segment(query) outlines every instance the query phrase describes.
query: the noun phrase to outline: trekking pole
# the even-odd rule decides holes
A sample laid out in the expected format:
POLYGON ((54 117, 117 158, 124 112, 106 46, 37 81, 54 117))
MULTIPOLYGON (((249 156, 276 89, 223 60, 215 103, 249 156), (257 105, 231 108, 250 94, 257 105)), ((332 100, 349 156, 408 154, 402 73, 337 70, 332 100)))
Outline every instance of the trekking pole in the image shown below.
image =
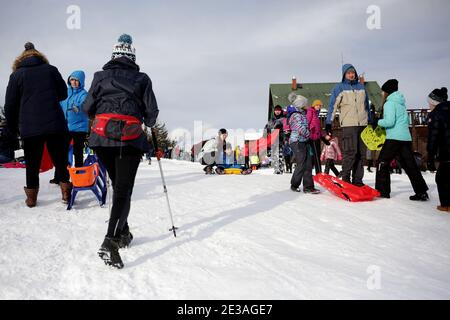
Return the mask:
POLYGON ((172 223, 172 228, 168 231, 172 231, 174 235, 175 238, 176 236, 176 230, 179 228, 174 226, 173 218, 170 204, 169 200, 168 193, 162 168, 161 161, 160 157, 158 153, 158 148, 156 136, 156 130, 152 127, 151 132, 152 138, 154 150, 155 150, 156 156, 158 163, 162 180, 164 191, 166 198, 171 221, 172 223))

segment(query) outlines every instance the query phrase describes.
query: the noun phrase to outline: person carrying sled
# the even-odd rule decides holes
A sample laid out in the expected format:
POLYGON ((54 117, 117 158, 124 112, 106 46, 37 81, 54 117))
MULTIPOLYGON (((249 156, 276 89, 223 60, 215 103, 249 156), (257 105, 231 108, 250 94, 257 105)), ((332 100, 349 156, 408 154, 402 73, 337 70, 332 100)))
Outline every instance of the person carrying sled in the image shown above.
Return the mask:
POLYGON ((359 81, 359 77, 354 66, 350 64, 345 64, 342 69, 343 74, 342 78, 342 82, 336 85, 332 92, 326 120, 326 128, 327 134, 332 134, 332 124, 337 112, 339 112, 339 121, 342 128, 342 151, 343 155, 342 174, 342 180, 346 182, 354 184, 356 186, 364 186, 363 180, 364 174, 363 161, 366 151, 365 145, 361 139, 361 133, 372 120, 369 110, 369 104, 368 95, 365 89, 365 85, 359 81))
POLYGON ((114 45, 111 60, 103 66, 103 70, 95 73, 89 93, 84 105, 84 109, 88 116, 94 119, 88 141, 90 146, 96 153, 100 161, 105 167, 112 182, 113 192, 113 200, 107 232, 98 254, 105 264, 121 269, 124 265, 118 250, 128 246, 133 238, 128 223, 132 195, 136 174, 143 154, 149 151, 150 147, 142 127, 143 121, 147 127, 154 127, 159 112, 152 86, 152 81, 146 73, 140 72, 140 68, 136 63, 136 55, 131 36, 124 34, 119 37, 118 42, 114 45))
POLYGON ((291 129, 290 141, 290 145, 293 151, 295 160, 297 164, 291 180, 291 190, 295 192, 301 192, 300 186, 303 182, 303 192, 315 194, 321 192, 315 188, 312 176, 313 156, 311 145, 309 144, 310 133, 306 116, 307 100, 305 97, 298 95, 293 101, 293 105, 288 106, 287 111, 288 119, 288 123, 291 129))
POLYGON ((214 172, 218 174, 223 174, 225 170, 220 166, 227 163, 227 157, 232 156, 233 152, 231 144, 226 141, 228 134, 226 129, 223 128, 218 131, 218 136, 206 142, 199 153, 198 157, 203 165, 206 165, 203 170, 204 170, 205 174, 214 174, 214 172), (217 168, 213 171, 215 166, 217 168))
POLYGON ((437 186, 439 196, 440 206, 437 206, 437 210, 445 212, 450 212, 450 102, 448 102, 448 93, 447 88, 434 89, 428 98, 431 111, 429 115, 427 153, 428 151, 428 169, 435 172, 435 161, 437 160, 439 163, 435 179, 437 186))
POLYGON ((373 127, 380 126, 386 128, 386 139, 379 156, 376 177, 376 184, 375 188, 380 192, 382 198, 390 198, 391 187, 390 186, 390 164, 397 156, 414 189, 415 195, 411 196, 409 200, 416 201, 427 201, 429 198, 427 193, 428 187, 425 182, 414 158, 412 147, 412 138, 409 129, 409 121, 404 97, 402 93, 398 91, 398 81, 395 79, 390 79, 382 87, 383 94, 385 101, 383 108, 383 119, 377 120, 373 123, 373 127))
POLYGON ((68 162, 69 139, 68 128, 59 102, 67 98, 67 88, 64 80, 56 67, 50 65, 46 57, 34 47, 33 43, 27 42, 23 52, 15 61, 13 65, 13 72, 10 77, 5 98, 5 114, 9 131, 16 137, 19 133, 23 143, 24 155, 26 163, 26 186, 24 190, 27 197, 25 201, 26 205, 31 208, 36 206, 39 187, 39 174, 45 143, 58 176, 63 202, 69 203, 72 186, 67 168, 68 162))

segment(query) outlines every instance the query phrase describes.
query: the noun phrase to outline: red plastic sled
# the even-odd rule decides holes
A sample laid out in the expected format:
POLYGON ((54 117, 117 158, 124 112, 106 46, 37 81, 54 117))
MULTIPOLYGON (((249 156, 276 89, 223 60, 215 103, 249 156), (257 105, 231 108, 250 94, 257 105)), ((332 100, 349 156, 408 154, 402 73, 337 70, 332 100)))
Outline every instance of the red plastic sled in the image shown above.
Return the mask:
POLYGON ((341 198, 348 201, 353 202, 371 201, 375 198, 380 196, 380 193, 376 190, 368 186, 358 187, 351 184, 343 181, 333 176, 326 174, 321 173, 314 176, 314 181, 319 184, 332 193, 341 198))
POLYGON ((53 164, 47 148, 46 144, 44 144, 44 149, 42 158, 41 162, 40 171, 38 172, 42 173, 52 169, 53 168, 53 164))

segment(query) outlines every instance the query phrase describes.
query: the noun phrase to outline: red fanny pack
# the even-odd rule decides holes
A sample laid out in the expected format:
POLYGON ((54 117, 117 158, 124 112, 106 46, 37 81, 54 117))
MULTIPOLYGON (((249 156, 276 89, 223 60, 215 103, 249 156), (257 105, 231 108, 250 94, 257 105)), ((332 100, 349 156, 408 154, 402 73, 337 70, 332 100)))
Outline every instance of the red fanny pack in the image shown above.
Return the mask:
POLYGON ((125 141, 134 140, 138 138, 143 132, 142 128, 141 121, 135 117, 126 115, 114 114, 99 114, 95 116, 95 118, 92 127, 92 131, 101 136, 114 140, 121 141, 125 141))

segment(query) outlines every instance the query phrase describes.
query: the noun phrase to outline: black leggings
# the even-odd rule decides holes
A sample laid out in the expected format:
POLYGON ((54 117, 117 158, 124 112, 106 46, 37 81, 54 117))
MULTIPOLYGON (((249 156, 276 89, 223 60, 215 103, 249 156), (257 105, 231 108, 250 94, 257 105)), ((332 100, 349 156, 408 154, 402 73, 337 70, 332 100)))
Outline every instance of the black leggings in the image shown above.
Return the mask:
POLYGON ((450 207, 450 161, 445 161, 447 162, 441 161, 437 171, 435 180, 436 180, 439 195, 441 206, 446 207, 450 207))
POLYGON ((121 153, 119 147, 97 147, 95 151, 101 163, 105 166, 112 183, 113 189, 113 201, 107 234, 106 237, 118 237, 122 233, 128 231, 128 225, 127 221, 130 209, 131 199, 137 171, 142 155, 140 150, 130 147, 123 147, 121 153))
POLYGON ((70 178, 67 170, 68 160, 69 138, 68 134, 51 134, 47 135, 43 135, 23 139, 23 146, 26 165, 26 180, 27 188, 39 188, 39 171, 43 155, 44 145, 46 143, 48 151, 60 181, 61 182, 69 182, 70 178))

